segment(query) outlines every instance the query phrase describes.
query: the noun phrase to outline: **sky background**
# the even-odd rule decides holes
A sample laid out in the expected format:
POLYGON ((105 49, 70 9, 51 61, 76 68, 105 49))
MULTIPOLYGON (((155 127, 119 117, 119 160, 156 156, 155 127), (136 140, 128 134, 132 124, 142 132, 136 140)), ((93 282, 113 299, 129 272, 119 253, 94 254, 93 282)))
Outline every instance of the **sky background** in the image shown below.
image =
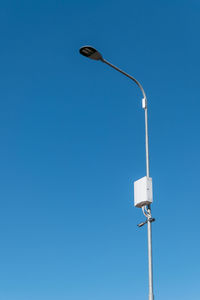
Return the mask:
POLYGON ((152 213, 156 220, 153 224, 153 248, 155 299, 199 300, 200 263, 199 216, 200 207, 199 186, 200 120, 199 58, 200 48, 199 34, 200 18, 200 4, 199 0, 137 1, 92 1, 88 0, 48 1, 9 1, 0 2, 0 32, 1 40, 0 55, 0 235, 0 299, 5 300, 148 300, 147 227, 138 228, 137 224, 144 220, 141 210, 133 207, 133 182, 145 175, 144 113, 141 107, 141 94, 138 88, 129 80, 105 65, 80 56, 78 50, 84 44, 93 45, 101 51, 105 58, 136 77, 143 85, 148 98, 149 108, 150 172, 153 178, 154 198, 152 213))

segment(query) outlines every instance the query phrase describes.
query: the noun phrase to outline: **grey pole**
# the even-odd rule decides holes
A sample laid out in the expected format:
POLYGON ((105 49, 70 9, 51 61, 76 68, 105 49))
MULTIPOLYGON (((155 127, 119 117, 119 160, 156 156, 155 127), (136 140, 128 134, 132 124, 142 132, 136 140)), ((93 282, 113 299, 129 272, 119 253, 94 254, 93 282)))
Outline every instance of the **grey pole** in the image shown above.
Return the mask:
MULTIPOLYGON (((149 170, 149 153, 148 132, 148 117, 147 100, 146 95, 142 86, 135 78, 130 75, 109 62, 105 60, 99 52, 94 48, 90 46, 85 46, 80 49, 81 54, 94 60, 99 60, 116 70, 132 80, 133 81, 138 85, 143 95, 142 104, 142 108, 144 109, 145 113, 145 138, 146 160, 146 175, 148 179, 150 177, 149 170)), ((152 236, 151 223, 153 220, 151 216, 151 207, 149 204, 146 208, 146 212, 144 207, 142 207, 143 212, 147 219, 148 244, 148 259, 149 281, 149 300, 154 300, 153 287, 153 275, 152 254, 152 236)), ((141 224, 145 224, 147 222, 145 222, 141 224)))
MULTIPOLYGON (((101 61, 118 71, 135 82, 139 87, 143 95, 142 104, 142 106, 145 112, 145 138, 146 158, 146 176, 150 178, 149 165, 149 152, 148 131, 148 115, 147 100, 146 95, 142 86, 135 78, 128 74, 109 62, 102 58, 101 61)), ((147 210, 148 215, 147 219, 147 223, 148 243, 148 260, 149 280, 149 300, 154 300, 153 287, 153 274, 152 253, 152 239, 151 218, 151 207, 152 206, 148 205, 147 210)))

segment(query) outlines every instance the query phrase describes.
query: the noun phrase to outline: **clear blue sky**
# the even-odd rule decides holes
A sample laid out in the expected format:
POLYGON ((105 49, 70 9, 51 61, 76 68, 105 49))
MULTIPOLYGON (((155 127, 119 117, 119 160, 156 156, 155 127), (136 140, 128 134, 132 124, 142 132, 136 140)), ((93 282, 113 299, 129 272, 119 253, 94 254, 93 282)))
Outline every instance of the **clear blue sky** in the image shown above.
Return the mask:
POLYGON ((0 300, 143 300, 148 299, 147 244, 146 227, 138 229, 136 225, 144 219, 141 210, 133 207, 133 182, 145 175, 144 129, 144 115, 141 106, 141 95, 136 85, 113 70, 98 62, 91 61, 79 55, 78 48, 86 44, 94 45, 103 53, 104 57, 136 77, 144 86, 149 102, 150 170, 154 185, 154 200, 152 211, 156 221, 153 225, 153 243, 155 290, 156 299, 165 300, 173 299, 198 300, 200 269, 199 213, 200 209, 199 191, 200 147, 199 132, 200 90, 199 86, 200 48, 199 36, 200 18, 200 4, 198 0, 140 1, 79 1, 12 1, 0 1, 0 26, 1 30, 0 65, 0 221, 0 300))

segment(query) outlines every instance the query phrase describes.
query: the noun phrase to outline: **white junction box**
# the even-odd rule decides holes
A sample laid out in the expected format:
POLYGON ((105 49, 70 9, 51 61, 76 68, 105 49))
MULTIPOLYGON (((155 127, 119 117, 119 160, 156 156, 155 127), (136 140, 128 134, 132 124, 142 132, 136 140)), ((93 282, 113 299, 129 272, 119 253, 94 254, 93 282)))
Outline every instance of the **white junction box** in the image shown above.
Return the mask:
POLYGON ((152 182, 152 178, 151 178, 146 176, 134 182, 134 204, 135 206, 140 208, 145 205, 151 204, 153 201, 152 182))

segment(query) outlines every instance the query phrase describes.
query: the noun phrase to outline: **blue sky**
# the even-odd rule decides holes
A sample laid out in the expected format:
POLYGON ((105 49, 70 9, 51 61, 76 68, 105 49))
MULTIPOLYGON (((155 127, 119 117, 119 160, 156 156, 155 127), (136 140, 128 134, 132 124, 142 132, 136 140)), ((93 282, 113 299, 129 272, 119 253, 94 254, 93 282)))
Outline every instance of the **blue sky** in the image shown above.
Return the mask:
POLYGON ((198 0, 149 1, 145 0, 137 1, 13 1, 9 0, 0 3, 1 42, 0 135, 1 144, 0 151, 0 298, 4 300, 89 300, 132 299, 143 300, 148 298, 147 245, 146 227, 138 229, 136 225, 144 220, 141 210, 133 207, 133 182, 145 175, 144 127, 144 115, 141 106, 141 95, 137 87, 118 73, 102 64, 80 56, 78 50, 82 45, 91 44, 100 50, 106 58, 137 78, 144 86, 149 104, 150 173, 153 178, 154 196, 152 212, 157 221, 153 225, 153 247, 155 290, 156 299, 166 299, 199 300, 199 279, 200 275, 199 260, 200 245, 199 238, 199 161, 200 143, 199 138, 200 124, 199 120, 200 100, 199 80, 200 52, 199 32, 200 20, 200 4, 198 0))

